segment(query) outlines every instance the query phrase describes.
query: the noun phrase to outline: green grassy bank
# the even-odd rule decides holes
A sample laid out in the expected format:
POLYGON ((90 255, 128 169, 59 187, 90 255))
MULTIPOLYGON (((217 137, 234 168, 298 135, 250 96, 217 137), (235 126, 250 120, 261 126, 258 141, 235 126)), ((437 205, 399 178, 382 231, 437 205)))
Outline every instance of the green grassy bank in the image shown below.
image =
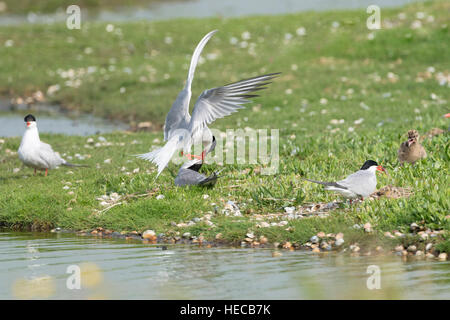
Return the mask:
MULTIPOLYGON (((257 240, 262 235, 272 242, 305 244, 317 232, 332 233, 344 232, 345 244, 392 245, 396 243, 425 245, 429 242, 439 243, 438 250, 448 252, 449 208, 450 197, 448 175, 450 155, 448 132, 423 141, 429 157, 413 166, 399 167, 396 158, 397 147, 406 139, 406 131, 414 128, 424 133, 435 127, 445 130, 450 123, 441 116, 448 112, 450 57, 448 19, 449 5, 444 0, 382 11, 383 29, 376 31, 366 30, 366 10, 294 14, 285 16, 230 19, 180 20, 150 23, 144 22, 116 24, 84 24, 81 30, 67 30, 64 25, 0 27, 0 92, 2 96, 25 98, 40 90, 47 101, 56 102, 64 107, 133 123, 150 120, 159 129, 176 95, 183 85, 192 51, 203 35, 214 28, 220 30, 206 47, 193 84, 193 98, 203 90, 266 72, 284 72, 279 78, 244 110, 214 124, 213 128, 280 128, 280 169, 276 176, 260 175, 259 165, 227 165, 215 189, 175 188, 172 177, 167 170, 156 180, 154 166, 129 155, 145 152, 153 145, 161 145, 162 133, 120 133, 89 137, 42 136, 54 149, 78 162, 89 164, 91 168, 53 170, 47 178, 32 175, 32 169, 22 168, 16 153, 21 138, 6 138, 0 144, 0 223, 7 227, 61 228, 78 230, 99 227, 120 231, 142 231, 150 229, 167 234, 186 233, 213 240, 220 233, 222 239, 239 243, 251 232, 257 240), (388 170, 391 176, 379 176, 379 186, 392 185, 412 189, 413 195, 408 198, 392 199, 382 198, 351 206, 344 204, 324 217, 310 217, 290 220, 284 215, 270 219, 291 206, 302 207, 309 203, 327 203, 338 198, 335 194, 325 192, 318 186, 303 182, 300 177, 320 179, 339 179, 356 170, 367 159, 375 159, 388 170), (437 236, 421 242, 419 234, 391 239, 384 236, 385 231, 409 233, 411 223, 440 232, 437 236), (225 215, 229 210, 228 200, 238 205, 242 216, 225 215), (123 197, 115 203, 96 199, 114 193, 123 197), (212 218, 201 220, 190 226, 175 226, 209 214, 212 218), (371 223, 373 231, 369 233, 353 225, 371 223), (277 222, 276 226, 258 228, 261 222, 277 222)), ((209 172, 218 169, 218 165, 204 167, 209 172)))

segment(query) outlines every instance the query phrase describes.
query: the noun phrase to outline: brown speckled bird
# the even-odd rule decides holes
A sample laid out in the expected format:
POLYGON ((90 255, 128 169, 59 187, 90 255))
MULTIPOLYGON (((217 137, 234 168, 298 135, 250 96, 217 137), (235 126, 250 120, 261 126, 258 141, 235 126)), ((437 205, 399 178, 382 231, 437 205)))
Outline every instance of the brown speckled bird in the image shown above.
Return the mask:
POLYGON ((415 162, 419 160, 427 157, 427 154, 424 148, 419 141, 419 135, 417 130, 408 130, 408 140, 402 143, 398 151, 398 159, 401 165, 405 162, 414 164, 415 162))

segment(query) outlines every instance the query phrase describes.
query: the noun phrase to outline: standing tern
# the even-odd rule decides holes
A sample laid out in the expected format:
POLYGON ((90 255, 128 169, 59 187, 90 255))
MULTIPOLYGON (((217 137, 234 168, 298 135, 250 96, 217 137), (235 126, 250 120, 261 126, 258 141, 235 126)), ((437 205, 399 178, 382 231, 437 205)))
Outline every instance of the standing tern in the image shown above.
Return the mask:
POLYGON ((408 140, 402 143, 398 151, 398 159, 401 165, 402 165, 406 162, 414 164, 417 161, 428 156, 424 148, 419 141, 419 134, 417 130, 408 130, 408 140))
POLYGON ((189 106, 191 95, 191 86, 195 71, 201 52, 208 41, 218 30, 213 30, 203 37, 197 46, 192 57, 187 79, 183 90, 179 93, 168 114, 165 121, 164 136, 166 143, 163 147, 148 153, 137 155, 137 157, 150 161, 156 164, 158 168, 157 178, 176 152, 179 150, 184 153, 189 157, 193 157, 189 154, 191 146, 201 142, 204 150, 200 156, 193 156, 202 160, 204 159, 206 152, 211 146, 213 139, 213 135, 207 125, 212 123, 217 119, 227 116, 243 108, 242 104, 250 102, 249 98, 257 97, 257 95, 249 93, 265 89, 271 79, 275 78, 280 73, 274 73, 263 75, 248 79, 243 80, 220 87, 205 90, 198 98, 195 104, 192 113, 192 117, 189 113, 189 106))
POLYGON ((48 169, 53 169, 61 165, 73 167, 85 167, 85 165, 72 164, 61 158, 59 154, 53 150, 49 144, 45 143, 40 140, 37 126, 36 119, 33 115, 29 114, 24 118, 26 125, 26 129, 20 144, 18 151, 19 159, 27 166, 34 168, 34 172, 36 175, 36 169, 45 170, 45 177, 48 173, 48 169))
POLYGON ((363 199, 373 193, 376 189, 377 182, 376 171, 386 172, 384 168, 376 162, 372 160, 367 160, 358 171, 348 176, 344 179, 336 182, 325 182, 306 179, 304 180, 324 185, 326 190, 335 191, 350 199, 351 204, 352 199, 359 198, 363 199))

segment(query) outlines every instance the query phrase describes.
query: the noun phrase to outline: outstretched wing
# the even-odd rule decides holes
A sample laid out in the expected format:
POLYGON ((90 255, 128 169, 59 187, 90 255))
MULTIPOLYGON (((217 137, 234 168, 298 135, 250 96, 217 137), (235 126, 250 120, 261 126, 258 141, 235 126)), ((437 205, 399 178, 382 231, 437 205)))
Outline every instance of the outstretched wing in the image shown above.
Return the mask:
POLYGON ((192 117, 188 129, 192 136, 199 132, 203 132, 204 127, 217 119, 227 116, 243 108, 242 104, 250 102, 249 98, 258 96, 250 93, 260 90, 265 89, 267 85, 271 83, 269 81, 279 75, 279 73, 272 73, 240 81, 216 88, 205 90, 198 98, 192 113, 192 117))
POLYGON ((188 75, 185 86, 182 91, 178 94, 177 98, 173 104, 171 109, 166 117, 164 128, 164 140, 167 141, 170 137, 171 132, 175 129, 179 128, 181 122, 188 121, 190 120, 189 111, 189 104, 191 96, 191 85, 193 80, 196 67, 198 63, 199 58, 202 51, 205 46, 210 39, 218 30, 213 30, 203 37, 201 41, 198 44, 192 56, 189 70, 188 75))

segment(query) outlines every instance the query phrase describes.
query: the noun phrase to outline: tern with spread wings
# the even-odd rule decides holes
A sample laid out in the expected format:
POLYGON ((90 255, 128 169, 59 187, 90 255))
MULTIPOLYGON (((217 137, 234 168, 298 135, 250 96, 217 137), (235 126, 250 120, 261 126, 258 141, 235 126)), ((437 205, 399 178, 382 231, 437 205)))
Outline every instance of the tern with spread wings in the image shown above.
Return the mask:
POLYGON ((191 158, 190 151, 192 146, 198 143, 202 143, 203 149, 201 156, 193 156, 202 160, 212 144, 213 136, 207 125, 219 119, 229 115, 243 108, 243 104, 250 102, 250 98, 258 96, 250 93, 260 90, 265 89, 272 79, 280 73, 274 73, 263 75, 248 79, 243 80, 220 87, 205 90, 199 97, 196 102, 191 116, 189 113, 189 106, 191 95, 191 85, 193 80, 194 74, 201 52, 208 41, 218 30, 214 30, 207 34, 200 42, 197 46, 192 57, 187 79, 186 83, 182 91, 179 93, 168 114, 165 121, 164 136, 166 143, 163 147, 148 153, 137 155, 138 157, 152 162, 156 164, 158 168, 158 176, 168 164, 175 153, 179 151, 191 158))

